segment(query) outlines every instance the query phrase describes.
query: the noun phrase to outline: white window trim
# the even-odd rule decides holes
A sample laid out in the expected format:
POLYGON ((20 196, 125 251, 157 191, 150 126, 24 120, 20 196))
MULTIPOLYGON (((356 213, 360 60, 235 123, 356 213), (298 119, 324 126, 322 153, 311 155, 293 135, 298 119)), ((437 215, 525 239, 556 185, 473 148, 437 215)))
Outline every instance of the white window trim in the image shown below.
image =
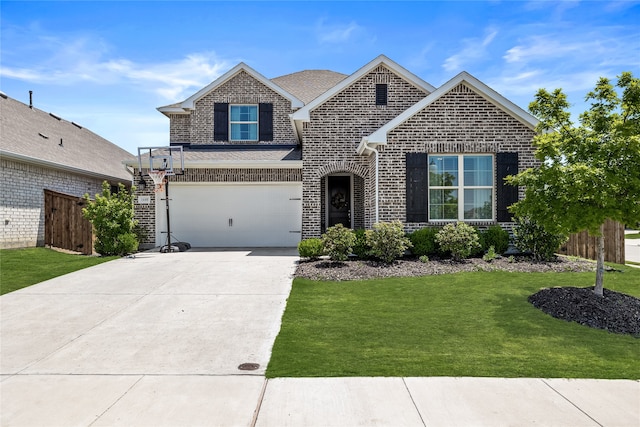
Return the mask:
POLYGON ((234 104, 230 103, 229 106, 228 116, 229 118, 229 140, 233 142, 258 142, 260 137, 259 118, 260 113, 258 104, 234 104), (256 139, 232 139, 232 124, 256 124, 256 139), (232 116, 231 111, 232 107, 244 107, 242 106, 252 107, 256 107, 256 121, 232 121, 231 118, 232 116))
POLYGON ((427 187, 428 205, 427 207, 428 221, 435 223, 446 223, 454 221, 471 222, 494 222, 496 214, 496 195, 495 176, 496 170, 495 159, 495 155, 490 153, 436 153, 428 155, 427 163, 428 165, 432 157, 458 156, 458 186, 431 186, 428 179, 427 187), (492 186, 464 186, 464 156, 491 156, 492 160, 492 186), (489 189, 492 191, 491 196, 492 201, 491 218, 483 219, 464 219, 464 189, 489 189), (442 189, 449 190, 454 189, 458 191, 458 212, 457 219, 431 219, 431 190, 437 190, 442 189))

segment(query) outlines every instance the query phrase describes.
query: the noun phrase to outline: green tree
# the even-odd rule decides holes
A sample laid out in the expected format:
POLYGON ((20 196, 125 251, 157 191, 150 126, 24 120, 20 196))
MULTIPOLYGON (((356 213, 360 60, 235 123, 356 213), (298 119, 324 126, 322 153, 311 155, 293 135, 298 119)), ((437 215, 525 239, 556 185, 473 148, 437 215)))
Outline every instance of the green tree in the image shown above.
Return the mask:
POLYGON ((84 197, 87 202, 87 207, 83 208, 83 215, 93 224, 95 236, 95 251, 102 255, 124 255, 136 251, 138 247, 138 241, 134 229, 138 222, 134 218, 134 197, 133 192, 128 192, 123 184, 119 184, 119 190, 115 195, 111 192, 109 183, 105 181, 102 185, 102 194, 95 194, 95 200, 91 200, 86 193, 84 197))
POLYGON ((587 230, 590 234, 597 237, 597 268, 594 292, 603 296, 604 248, 603 225, 607 218, 627 224, 637 224, 640 219, 640 81, 629 72, 624 72, 619 76, 615 87, 607 78, 600 78, 594 89, 586 95, 586 100, 591 102, 590 108, 579 116, 579 125, 575 126, 570 119, 569 104, 561 88, 550 93, 543 89, 539 90, 528 109, 540 120, 534 142, 536 149, 536 158, 542 163, 538 168, 528 169, 507 180, 512 184, 525 186, 525 198, 512 206, 511 211, 521 217, 532 217, 551 233, 566 234, 587 230), (619 96, 616 86, 622 92, 619 96))

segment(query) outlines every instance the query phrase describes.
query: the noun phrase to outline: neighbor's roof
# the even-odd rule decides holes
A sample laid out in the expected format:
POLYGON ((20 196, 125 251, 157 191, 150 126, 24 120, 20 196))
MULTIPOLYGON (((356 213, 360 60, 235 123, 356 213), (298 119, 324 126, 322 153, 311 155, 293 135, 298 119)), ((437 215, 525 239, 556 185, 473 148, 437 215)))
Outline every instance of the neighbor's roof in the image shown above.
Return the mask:
POLYGON ((132 176, 125 168, 122 162, 136 157, 123 149, 76 123, 67 121, 53 114, 33 108, 3 94, 0 94, 0 153, 2 157, 43 166, 113 181, 129 182, 132 176))
POLYGON ((275 83, 301 100, 306 104, 333 87, 348 76, 347 75, 329 70, 305 70, 270 79, 275 83))

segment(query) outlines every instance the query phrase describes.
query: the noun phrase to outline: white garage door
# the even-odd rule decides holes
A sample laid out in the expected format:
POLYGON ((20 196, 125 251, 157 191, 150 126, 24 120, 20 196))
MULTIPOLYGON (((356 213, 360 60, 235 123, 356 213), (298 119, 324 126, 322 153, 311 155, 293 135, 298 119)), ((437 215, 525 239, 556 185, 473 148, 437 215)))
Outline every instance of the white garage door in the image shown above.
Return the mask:
MULTIPOLYGON (((194 247, 294 247, 300 242, 302 217, 302 187, 301 183, 289 184, 222 184, 172 183, 169 188, 171 229, 172 239, 190 243, 194 247)), ((166 212, 163 192, 161 197, 156 198, 156 242, 158 246, 166 244, 166 212)))

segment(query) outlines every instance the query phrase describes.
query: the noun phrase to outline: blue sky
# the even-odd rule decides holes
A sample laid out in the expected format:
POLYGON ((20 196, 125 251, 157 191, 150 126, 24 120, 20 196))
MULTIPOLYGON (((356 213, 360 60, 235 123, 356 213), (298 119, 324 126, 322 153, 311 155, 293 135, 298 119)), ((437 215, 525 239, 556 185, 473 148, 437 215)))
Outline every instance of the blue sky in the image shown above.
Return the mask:
POLYGON ((168 145, 168 120, 155 109, 187 98, 241 61, 269 78, 307 69, 327 69, 350 74, 382 53, 436 87, 465 70, 526 110, 538 88, 563 88, 576 113, 585 110, 584 97, 600 76, 612 78, 626 70, 640 76, 640 1, 482 1, 338 2, 109 1, 33 2, 0 1, 0 91, 27 104, 29 90, 34 90, 34 106, 79 123, 134 154, 138 146, 168 145))

